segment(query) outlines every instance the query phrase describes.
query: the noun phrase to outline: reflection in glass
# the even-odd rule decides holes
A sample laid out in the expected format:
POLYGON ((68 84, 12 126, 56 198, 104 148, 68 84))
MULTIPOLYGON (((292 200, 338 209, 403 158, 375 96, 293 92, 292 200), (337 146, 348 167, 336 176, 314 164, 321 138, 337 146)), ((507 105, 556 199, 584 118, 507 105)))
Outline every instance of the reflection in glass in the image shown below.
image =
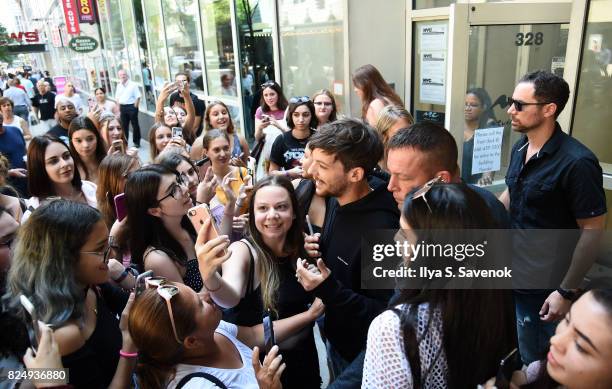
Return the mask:
MULTIPOLYGON (((225 95, 230 97, 235 90, 235 69, 229 0, 200 0, 201 14, 202 37, 205 50, 204 56, 206 63, 208 90, 208 95, 218 96, 225 95), (222 79, 223 76, 231 76, 231 81, 226 77, 224 85, 222 79)), ((203 84, 201 75, 198 77, 191 77, 196 84, 203 84)))
MULTIPOLYGON (((472 150, 468 142, 462 160, 462 177, 480 184, 503 184, 510 159, 511 148, 521 135, 511 129, 506 103, 507 97, 511 97, 517 82, 525 73, 540 69, 547 69, 563 76, 568 30, 569 26, 565 24, 540 24, 531 25, 472 26, 470 30, 468 68, 468 90, 472 91, 483 89, 489 94, 490 108, 484 108, 486 102, 469 92, 466 97, 466 105, 480 105, 477 109, 489 110, 490 116, 485 118, 483 123, 479 122, 475 132, 493 127, 504 127, 501 143, 501 149, 497 148, 493 152, 487 151, 487 156, 499 163, 500 169, 495 172, 486 172, 480 176, 464 169, 470 170, 476 164, 474 154, 481 158, 486 153, 470 152, 478 146, 472 143, 472 150), (470 165, 470 153, 472 154, 470 165)), ((465 111, 464 123, 451 123, 451 126, 463 125, 464 131, 464 139, 471 140, 469 128, 475 125, 474 121, 468 128, 468 112, 474 108, 471 107, 465 111)))
POLYGON ((193 90, 203 90, 202 73, 202 50, 198 40, 198 4, 196 0, 163 0, 163 5, 169 61, 170 61, 170 71, 172 79, 179 72, 187 73, 190 77, 191 81, 190 88, 193 90))
POLYGON ((612 111, 609 104, 612 93, 612 20, 612 0, 597 0, 591 2, 587 26, 584 38, 581 67, 577 89, 576 104, 572 129, 572 135, 590 148, 604 165, 604 173, 612 174, 612 147, 612 133, 609 126, 612 121, 612 111))
POLYGON ((241 73, 241 82, 246 140, 252 141, 254 132, 254 115, 259 103, 259 85, 270 79, 274 79, 273 64, 274 60, 273 56, 272 25, 274 21, 274 0, 236 0, 236 6, 239 34, 241 73))
POLYGON ((342 90, 344 84, 343 1, 339 0, 328 0, 324 2, 317 2, 317 6, 313 6, 311 1, 298 2, 291 0, 278 0, 282 72, 283 78, 282 83, 283 91, 286 96, 309 96, 317 90, 328 89, 332 91, 339 107, 344 106, 344 96, 349 93, 342 90))
POLYGON ((171 78, 168 71, 168 64, 166 54, 166 48, 161 13, 161 7, 158 0, 144 0, 144 7, 147 31, 149 38, 151 61, 149 65, 152 71, 152 76, 154 88, 158 93, 164 83, 171 78))

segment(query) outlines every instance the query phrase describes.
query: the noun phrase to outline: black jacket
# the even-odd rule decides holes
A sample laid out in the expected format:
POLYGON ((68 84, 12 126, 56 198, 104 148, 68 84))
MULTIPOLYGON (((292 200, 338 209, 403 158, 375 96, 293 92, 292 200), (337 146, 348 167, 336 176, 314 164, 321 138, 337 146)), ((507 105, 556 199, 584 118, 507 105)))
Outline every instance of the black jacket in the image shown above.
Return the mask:
POLYGON ((370 230, 398 229, 400 214, 395 201, 383 181, 376 177, 370 177, 369 182, 373 191, 361 199, 340 207, 335 198, 328 199, 324 226, 320 244, 320 250, 327 267, 332 271, 330 276, 314 290, 315 295, 321 298, 326 306, 325 321, 325 333, 331 343, 345 360, 352 361, 366 345, 368 327, 372 320, 385 309, 392 292, 391 290, 371 290, 361 289, 361 237, 367 235, 370 230))

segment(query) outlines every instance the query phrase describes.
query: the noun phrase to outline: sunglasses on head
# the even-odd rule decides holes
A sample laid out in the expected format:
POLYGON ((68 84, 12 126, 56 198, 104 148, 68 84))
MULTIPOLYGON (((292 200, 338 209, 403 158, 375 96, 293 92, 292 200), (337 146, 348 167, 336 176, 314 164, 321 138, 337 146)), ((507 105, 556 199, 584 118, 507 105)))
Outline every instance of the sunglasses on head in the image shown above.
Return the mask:
POLYGON ((266 81, 265 83, 261 84, 261 88, 264 89, 268 87, 271 87, 275 85, 276 84, 275 81, 269 80, 271 81, 266 81))
POLYGON ((535 105, 543 105, 550 104, 550 102, 530 102, 532 103, 525 102, 519 101, 521 100, 516 100, 510 97, 509 97, 507 101, 508 106, 510 106, 514 105, 516 111, 520 112, 522 111, 524 106, 535 105))
POLYGON ((306 103, 311 100, 310 99, 308 96, 302 96, 298 97, 292 97, 289 101, 290 104, 297 104, 306 103))
POLYGON ((157 294, 163 298, 166 302, 175 340, 180 344, 182 343, 178 336, 174 319, 172 307, 171 303, 171 299, 179 293, 178 287, 169 283, 165 277, 149 277, 145 278, 145 284, 148 289, 156 289, 157 294))
POLYGON ((431 208, 426 198, 426 195, 430 190, 436 183, 443 182, 443 180, 441 176, 439 176, 431 180, 426 183, 413 194, 412 199, 413 201, 419 198, 422 198, 426 205, 430 213, 433 213, 431 208))

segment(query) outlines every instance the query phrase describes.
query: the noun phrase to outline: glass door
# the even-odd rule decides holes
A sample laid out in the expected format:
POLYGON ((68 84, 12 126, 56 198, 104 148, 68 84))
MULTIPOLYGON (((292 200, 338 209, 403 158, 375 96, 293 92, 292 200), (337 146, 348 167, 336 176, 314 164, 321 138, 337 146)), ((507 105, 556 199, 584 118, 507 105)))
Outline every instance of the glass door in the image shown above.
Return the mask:
MULTIPOLYGON (((510 150, 521 135, 511 130, 507 107, 507 98, 511 97, 517 81, 526 73, 540 69, 551 71, 561 76, 565 75, 571 4, 560 3, 553 7, 539 4, 455 4, 451 6, 449 26, 454 37, 450 42, 449 53, 448 82, 445 127, 451 131, 459 146, 459 161, 462 177, 466 182, 486 186, 494 192, 501 192, 505 187, 504 179, 510 159, 510 150), (520 19, 522 15, 530 15, 529 20, 520 19)), ((569 123, 560 122, 563 129, 569 132, 569 123)))

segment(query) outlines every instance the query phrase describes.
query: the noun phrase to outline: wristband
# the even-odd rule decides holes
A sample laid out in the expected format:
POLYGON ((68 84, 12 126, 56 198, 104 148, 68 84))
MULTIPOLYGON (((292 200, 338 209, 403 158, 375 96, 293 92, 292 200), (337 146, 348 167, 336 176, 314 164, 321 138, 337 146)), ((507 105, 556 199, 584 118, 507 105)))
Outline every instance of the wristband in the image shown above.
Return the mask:
POLYGON ((118 278, 112 280, 117 283, 121 283, 130 273, 128 270, 128 268, 124 268, 124 270, 118 278))
POLYGON ((137 358, 138 356, 138 352, 131 353, 125 352, 122 350, 120 350, 119 353, 120 357, 127 358, 137 358))
POLYGON ((558 288, 557 291, 563 298, 572 302, 576 300, 577 294, 576 292, 570 289, 558 288))

